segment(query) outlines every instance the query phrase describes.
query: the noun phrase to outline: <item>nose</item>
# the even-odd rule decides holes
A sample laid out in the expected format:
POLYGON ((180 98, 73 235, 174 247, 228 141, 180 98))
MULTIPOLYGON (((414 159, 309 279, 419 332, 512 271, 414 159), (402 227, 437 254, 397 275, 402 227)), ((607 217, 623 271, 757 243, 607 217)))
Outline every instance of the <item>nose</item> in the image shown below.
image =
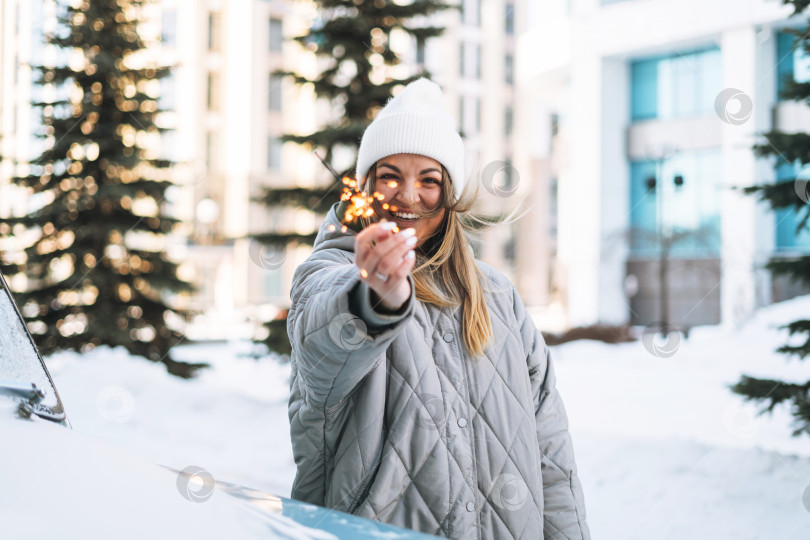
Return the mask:
POLYGON ((404 202, 411 206, 416 202, 418 196, 416 182, 412 180, 408 180, 400 184, 400 195, 404 202))

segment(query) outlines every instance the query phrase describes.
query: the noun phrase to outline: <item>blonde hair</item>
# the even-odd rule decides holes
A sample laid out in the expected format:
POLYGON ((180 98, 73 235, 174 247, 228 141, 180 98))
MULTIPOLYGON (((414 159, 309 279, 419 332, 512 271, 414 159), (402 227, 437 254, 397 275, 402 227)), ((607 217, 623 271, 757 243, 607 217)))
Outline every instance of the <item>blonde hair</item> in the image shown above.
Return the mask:
MULTIPOLYGON (((492 327, 485 299, 484 277, 477 265, 467 235, 477 228, 474 223, 486 226, 493 225, 492 221, 471 212, 478 194, 478 186, 473 193, 468 186, 458 199, 454 200, 454 190, 450 176, 442 165, 442 192, 440 204, 433 210, 412 206, 411 211, 419 218, 434 217, 446 209, 444 217, 434 234, 415 250, 416 260, 412 275, 415 286, 415 297, 420 301, 442 307, 462 307, 463 342, 468 352, 474 357, 482 355, 493 336, 492 327)), ((370 168, 363 189, 367 195, 373 194, 376 181, 376 164, 370 168)), ((381 215, 381 203, 375 199, 375 216, 381 215)), ((367 226, 373 221, 368 218, 361 218, 362 225, 367 226)))

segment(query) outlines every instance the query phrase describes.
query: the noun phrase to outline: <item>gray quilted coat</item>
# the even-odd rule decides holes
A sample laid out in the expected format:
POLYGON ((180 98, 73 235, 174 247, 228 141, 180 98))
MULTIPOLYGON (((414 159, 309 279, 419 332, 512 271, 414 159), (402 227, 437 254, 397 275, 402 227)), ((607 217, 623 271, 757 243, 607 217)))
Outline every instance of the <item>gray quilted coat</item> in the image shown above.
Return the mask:
POLYGON ((563 402, 555 386, 555 374, 547 347, 510 282, 491 266, 476 261, 486 278, 486 298, 495 338, 476 361, 463 349, 461 309, 442 309, 418 301, 412 296, 398 313, 389 315, 372 311, 368 286, 360 280, 354 261, 354 230, 342 231, 333 207, 318 233, 313 252, 295 271, 287 329, 292 343, 292 371, 289 416, 297 473, 292 490, 292 498, 439 536, 461 539, 590 539, 583 496, 563 402))

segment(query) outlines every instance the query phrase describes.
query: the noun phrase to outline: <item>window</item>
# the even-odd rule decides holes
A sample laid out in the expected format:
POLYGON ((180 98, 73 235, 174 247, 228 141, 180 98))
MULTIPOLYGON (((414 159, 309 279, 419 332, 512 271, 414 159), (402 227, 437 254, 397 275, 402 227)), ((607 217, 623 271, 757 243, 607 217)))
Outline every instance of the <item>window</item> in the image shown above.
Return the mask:
POLYGON ((215 151, 216 151, 214 134, 211 132, 206 132, 206 166, 208 171, 214 171, 216 163, 215 151))
POLYGON ((282 107, 281 105, 282 99, 282 78, 275 75, 270 75, 269 78, 268 94, 269 98, 269 110, 280 111, 282 107))
POLYGON ((162 12, 161 27, 161 41, 164 46, 171 47, 176 46, 177 38, 176 34, 177 32, 177 14, 176 10, 165 10, 162 12))
MULTIPOLYGON (((29 28, 31 32, 29 42, 31 47, 29 61, 30 65, 41 65, 46 63, 45 56, 45 37, 46 33, 45 28, 46 24, 45 21, 47 18, 44 12, 46 6, 41 2, 29 2, 30 8, 30 21, 29 28)), ((16 35, 20 35, 18 27, 16 35)))
POLYGON ((463 24, 476 26, 480 25, 481 17, 481 0, 461 0, 461 5, 462 11, 461 15, 463 24))
POLYGON ((549 183, 549 233, 553 239, 556 239, 558 234, 558 177, 551 177, 549 183))
POLYGON ((503 169, 504 178, 503 181, 503 187, 505 191, 511 190, 514 186, 514 170, 511 157, 508 157, 503 160, 506 165, 503 169))
POLYGON ((207 76, 207 108, 210 110, 218 110, 218 77, 213 73, 209 72, 207 76))
POLYGON ((470 71, 468 63, 470 61, 474 64, 474 76, 479 79, 481 78, 481 48, 480 44, 466 43, 462 42, 460 45, 460 73, 462 77, 471 77, 473 75, 470 71), (472 52, 472 58, 468 58, 467 53, 472 52))
POLYGON ((720 151, 713 149, 676 154, 663 160, 631 162, 630 171, 630 203, 631 251, 635 256, 656 257, 660 254, 661 238, 677 231, 690 231, 695 233, 684 238, 671 247, 671 255, 681 257, 720 256, 720 205, 722 164, 720 151))
POLYGON ((219 49, 219 29, 218 25, 219 21, 219 17, 217 13, 211 11, 208 16, 208 49, 214 51, 219 49))
POLYGON ((269 23, 269 50, 278 52, 282 51, 283 37, 282 19, 270 18, 269 23))
POLYGON ((797 37, 786 32, 780 32, 777 36, 777 73, 777 91, 780 98, 785 88, 787 81, 792 80, 799 82, 810 82, 810 56, 801 47, 797 47, 797 37))
POLYGON ((504 69, 505 77, 505 82, 508 84, 514 84, 514 68, 513 64, 514 62, 514 58, 512 54, 505 54, 505 65, 504 69))
POLYGON ((721 52, 715 48, 686 54, 672 55, 637 61, 631 64, 631 110, 632 120, 659 119, 669 119, 713 114, 715 98, 722 89, 721 52))
POLYGON ((462 137, 466 137, 465 129, 474 134, 480 132, 481 128, 481 100, 477 97, 461 97, 459 100, 459 130, 462 137), (470 114, 470 108, 474 110, 473 114, 470 114))
POLYGON ((169 74, 159 80, 160 88, 160 94, 158 100, 158 105, 161 110, 172 110, 176 107, 175 98, 175 92, 176 84, 174 72, 170 72, 169 74))
MULTIPOLYGON (((782 250, 810 252, 810 229, 807 225, 797 232, 796 228, 807 211, 807 205, 803 205, 801 213, 794 207, 775 209, 776 229, 776 250, 782 250)), ((778 166, 776 172, 777 181, 794 183, 802 168, 798 166, 782 161, 778 166)))
POLYGON ((268 139, 268 151, 267 168, 273 170, 280 170, 281 166, 281 156, 282 142, 277 137, 271 136, 268 139))
POLYGON ((505 33, 508 35, 514 35, 514 11, 515 7, 513 3, 505 3, 505 33))
POLYGON ((516 263, 516 242, 517 234, 515 222, 508 225, 508 236, 503 245, 503 256, 507 265, 514 267, 516 263))
POLYGON ((175 160, 177 157, 178 138, 176 130, 170 129, 160 133, 160 156, 162 159, 175 160))
POLYGON ((504 113, 504 132, 505 136, 510 136, 513 131, 513 108, 510 106, 506 106, 504 113))

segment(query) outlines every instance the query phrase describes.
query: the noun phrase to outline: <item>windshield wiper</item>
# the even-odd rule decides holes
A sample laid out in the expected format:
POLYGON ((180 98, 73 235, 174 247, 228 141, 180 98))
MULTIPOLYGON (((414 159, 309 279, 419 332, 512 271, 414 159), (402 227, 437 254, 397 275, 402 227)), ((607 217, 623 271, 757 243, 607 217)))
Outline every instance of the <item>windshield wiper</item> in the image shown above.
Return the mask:
POLYGON ((17 410, 20 417, 26 418, 30 418, 32 414, 42 418, 56 422, 62 422, 65 418, 64 412, 56 412, 51 408, 40 403, 45 396, 45 393, 33 383, 27 384, 15 381, 0 381, 0 395, 5 395, 14 398, 21 398, 17 410))

